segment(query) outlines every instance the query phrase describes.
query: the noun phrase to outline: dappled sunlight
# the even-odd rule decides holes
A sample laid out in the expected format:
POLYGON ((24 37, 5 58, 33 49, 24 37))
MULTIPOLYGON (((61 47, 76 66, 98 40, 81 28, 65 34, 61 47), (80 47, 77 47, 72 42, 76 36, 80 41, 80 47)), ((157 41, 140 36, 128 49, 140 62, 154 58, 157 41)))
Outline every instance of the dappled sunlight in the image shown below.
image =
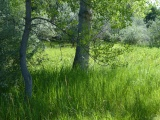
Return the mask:
POLYGON ((77 0, 70 1, 56 0, 0 0, 0 120, 159 120, 160 118, 160 28, 160 12, 158 0, 156 4, 153 4, 147 0, 77 0))
MULTIPOLYGON (((49 67, 46 62, 41 63, 47 66, 46 68, 37 70, 36 71, 31 69, 31 73, 33 78, 33 97, 30 103, 30 108, 25 109, 23 102, 18 100, 17 95, 12 97, 13 101, 8 104, 13 104, 7 109, 13 110, 12 106, 20 106, 24 113, 18 113, 21 109, 15 108, 18 114, 21 116, 25 115, 27 120, 32 114, 32 118, 37 119, 78 119, 109 119, 114 120, 119 118, 128 120, 129 119, 137 119, 144 118, 142 119, 152 118, 159 115, 158 110, 159 112, 160 99, 159 90, 160 80, 159 67, 156 65, 160 62, 156 61, 160 58, 159 54, 160 52, 157 48, 152 49, 150 48, 146 48, 134 47, 132 51, 124 54, 123 59, 125 58, 126 62, 128 62, 128 66, 118 66, 113 69, 109 67, 101 67, 95 63, 95 67, 91 69, 87 72, 79 69, 73 70, 71 68, 68 64, 64 64, 67 66, 60 66, 59 65, 60 69, 51 68, 52 66, 49 67), (37 114, 37 113, 41 114, 33 116, 33 114, 37 114), (26 114, 27 110, 29 113, 26 114)), ((43 53, 51 54, 58 49, 49 49, 43 53)), ((63 52, 63 60, 68 59, 68 52, 63 52)), ((48 60, 57 60, 57 57, 52 56, 48 60)), ((63 48, 63 50, 68 50, 68 49, 74 53, 74 49, 67 48, 63 48)), ((14 113, 10 113, 11 116, 15 115, 14 113)), ((9 102, 3 102, 4 105, 9 102)), ((56 55, 60 54, 60 52, 56 55)))

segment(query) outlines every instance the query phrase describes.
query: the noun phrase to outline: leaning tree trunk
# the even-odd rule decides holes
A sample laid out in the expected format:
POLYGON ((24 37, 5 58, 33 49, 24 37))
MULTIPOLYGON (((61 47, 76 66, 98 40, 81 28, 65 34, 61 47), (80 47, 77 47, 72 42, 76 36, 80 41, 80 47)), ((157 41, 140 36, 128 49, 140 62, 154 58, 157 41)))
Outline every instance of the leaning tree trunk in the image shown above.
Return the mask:
POLYGON ((26 13, 25 22, 25 26, 22 38, 20 49, 20 64, 22 75, 24 79, 25 87, 25 100, 29 98, 31 98, 32 92, 32 78, 28 70, 26 60, 26 55, 27 45, 28 41, 31 28, 31 0, 26 0, 26 13))
POLYGON ((82 69, 86 69, 88 68, 89 58, 89 48, 90 36, 91 22, 91 18, 92 14, 91 11, 90 6, 87 5, 90 4, 90 0, 80 0, 80 5, 79 16, 78 33, 77 44, 75 56, 73 64, 73 68, 78 67, 82 69))

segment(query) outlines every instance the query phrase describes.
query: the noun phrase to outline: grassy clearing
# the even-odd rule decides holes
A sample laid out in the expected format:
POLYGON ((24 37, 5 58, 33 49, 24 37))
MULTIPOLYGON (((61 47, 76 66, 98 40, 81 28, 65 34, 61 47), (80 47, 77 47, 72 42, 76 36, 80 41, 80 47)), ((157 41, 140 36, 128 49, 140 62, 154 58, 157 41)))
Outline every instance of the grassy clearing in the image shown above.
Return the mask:
POLYGON ((6 94, 6 97, 2 96, 0 100, 0 120, 27 120, 31 119, 36 120, 91 120, 151 120, 160 120, 160 78, 160 50, 156 48, 146 48, 134 47, 132 52, 119 56, 114 62, 125 64, 119 67, 101 66, 95 64, 93 67, 94 62, 91 59, 91 66, 89 71, 87 72, 79 70, 71 70, 71 66, 73 61, 74 53, 74 48, 67 48, 62 48, 63 57, 60 50, 56 48, 55 49, 47 48, 41 56, 38 53, 29 64, 32 75, 34 80, 33 97, 28 107, 24 104, 23 99, 23 84, 19 81, 20 87, 14 87, 10 94, 6 94), (42 63, 37 61, 43 58, 46 58, 42 63), (44 54, 48 54, 47 56, 44 54))

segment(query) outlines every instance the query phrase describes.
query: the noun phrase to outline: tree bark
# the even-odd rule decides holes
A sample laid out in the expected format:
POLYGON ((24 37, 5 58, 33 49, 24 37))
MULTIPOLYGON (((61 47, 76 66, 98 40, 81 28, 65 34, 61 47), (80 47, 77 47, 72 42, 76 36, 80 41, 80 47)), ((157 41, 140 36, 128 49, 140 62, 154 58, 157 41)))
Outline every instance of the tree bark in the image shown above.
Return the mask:
POLYGON ((91 11, 89 4, 90 4, 90 0, 80 0, 80 5, 79 16, 78 33, 77 43, 75 56, 73 64, 73 68, 78 67, 82 69, 86 69, 88 68, 89 58, 89 49, 90 37, 91 21, 92 14, 91 11))
POLYGON ((21 72, 24 79, 25 89, 25 100, 29 98, 31 98, 32 94, 32 78, 28 70, 26 60, 26 55, 27 45, 28 41, 31 28, 31 0, 26 0, 26 13, 25 22, 25 26, 22 38, 20 49, 20 62, 21 72))

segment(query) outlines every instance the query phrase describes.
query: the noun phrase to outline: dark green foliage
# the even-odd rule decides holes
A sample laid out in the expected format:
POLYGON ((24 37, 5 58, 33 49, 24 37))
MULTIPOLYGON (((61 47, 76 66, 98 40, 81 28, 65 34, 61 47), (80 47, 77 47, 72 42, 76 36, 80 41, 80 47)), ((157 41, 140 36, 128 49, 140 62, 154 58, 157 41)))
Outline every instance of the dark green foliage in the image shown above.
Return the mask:
POLYGON ((150 27, 152 23, 152 21, 155 21, 157 17, 158 18, 160 15, 160 9, 159 9, 155 6, 154 6, 149 10, 151 11, 147 14, 146 15, 144 19, 145 23, 147 23, 147 27, 150 27))
POLYGON ((150 46, 153 47, 160 47, 160 19, 156 19, 156 20, 152 22, 152 24, 149 28, 150 34, 151 32, 151 39, 152 39, 150 43, 150 46))
POLYGON ((4 92, 8 91, 11 86, 15 85, 18 79, 19 71, 18 63, 19 61, 19 55, 18 55, 20 36, 19 26, 17 26, 15 18, 12 16, 11 9, 7 6, 9 6, 9 3, 6 1, 1 1, 0 10, 0 94, 4 92))

